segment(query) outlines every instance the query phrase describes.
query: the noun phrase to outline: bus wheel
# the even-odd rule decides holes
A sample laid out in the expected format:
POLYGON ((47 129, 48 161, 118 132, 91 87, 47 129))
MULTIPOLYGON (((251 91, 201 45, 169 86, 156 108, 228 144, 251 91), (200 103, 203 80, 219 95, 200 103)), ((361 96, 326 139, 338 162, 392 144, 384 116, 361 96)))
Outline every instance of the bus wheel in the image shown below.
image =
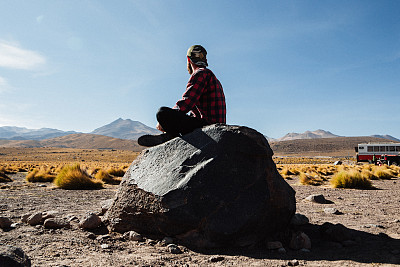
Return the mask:
POLYGON ((391 165, 396 166, 400 165, 396 162, 392 162, 391 165))

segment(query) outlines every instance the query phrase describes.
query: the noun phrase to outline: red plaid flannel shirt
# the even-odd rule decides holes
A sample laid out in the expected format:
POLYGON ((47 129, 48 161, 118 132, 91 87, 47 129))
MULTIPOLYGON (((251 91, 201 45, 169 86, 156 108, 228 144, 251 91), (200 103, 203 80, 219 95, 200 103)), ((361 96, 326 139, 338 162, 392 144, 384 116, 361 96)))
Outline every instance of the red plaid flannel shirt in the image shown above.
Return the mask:
POLYGON ((192 116, 206 120, 209 124, 220 123, 226 123, 226 106, 224 92, 221 84, 212 71, 206 68, 200 68, 193 73, 190 78, 187 85, 186 90, 183 95, 182 99, 178 100, 174 108, 186 113, 190 112, 192 116))

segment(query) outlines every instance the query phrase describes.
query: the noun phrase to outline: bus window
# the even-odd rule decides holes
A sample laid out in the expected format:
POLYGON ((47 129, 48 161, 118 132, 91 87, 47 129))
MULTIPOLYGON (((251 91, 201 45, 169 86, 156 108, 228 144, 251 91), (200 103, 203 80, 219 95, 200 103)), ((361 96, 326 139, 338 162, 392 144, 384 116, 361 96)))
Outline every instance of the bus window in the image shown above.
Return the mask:
POLYGON ((373 152, 374 151, 373 148, 375 147, 371 146, 367 146, 367 152, 373 152))
POLYGON ((389 146, 388 148, 390 149, 387 151, 394 152, 395 151, 395 147, 393 146, 389 146))
POLYGON ((374 152, 379 152, 379 146, 374 146, 373 149, 374 147, 374 152))
POLYGON ((361 146, 357 149, 362 150, 364 150, 364 148, 365 147, 361 146))
POLYGON ((380 152, 386 152, 386 149, 385 148, 387 147, 383 146, 380 146, 380 152))
POLYGON ((400 152, 400 146, 396 146, 396 151, 399 152, 400 152))

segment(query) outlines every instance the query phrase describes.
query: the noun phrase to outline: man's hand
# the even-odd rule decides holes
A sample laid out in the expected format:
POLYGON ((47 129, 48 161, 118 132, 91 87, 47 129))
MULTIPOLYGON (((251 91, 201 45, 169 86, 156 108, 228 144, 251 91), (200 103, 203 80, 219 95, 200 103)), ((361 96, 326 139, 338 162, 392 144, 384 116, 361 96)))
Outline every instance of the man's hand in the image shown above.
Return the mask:
POLYGON ((158 122, 156 127, 159 131, 164 132, 165 132, 161 125, 160 125, 158 122))

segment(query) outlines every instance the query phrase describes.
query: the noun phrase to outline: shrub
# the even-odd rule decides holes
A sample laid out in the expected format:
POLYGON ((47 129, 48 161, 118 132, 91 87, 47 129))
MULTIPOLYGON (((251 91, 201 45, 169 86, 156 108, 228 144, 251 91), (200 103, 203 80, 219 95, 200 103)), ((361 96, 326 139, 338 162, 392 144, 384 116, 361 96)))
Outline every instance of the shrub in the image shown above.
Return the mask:
POLYGON ((376 180, 377 178, 372 171, 366 169, 362 169, 361 174, 361 176, 367 179, 372 180, 376 180))
POLYGON ((368 179, 362 176, 361 173, 355 170, 345 171, 343 170, 335 174, 331 180, 331 185, 335 188, 352 188, 365 189, 373 188, 371 180, 368 179))
POLYGON ((385 165, 384 166, 380 166, 375 168, 374 173, 375 176, 379 179, 390 179, 396 176, 391 169, 387 169, 389 168, 385 165))
POLYGON ((101 170, 98 171, 95 176, 95 179, 99 180, 107 184, 119 184, 121 181, 121 179, 116 178, 111 175, 107 172, 101 169, 101 170))
POLYGON ((316 185, 314 186, 321 185, 323 182, 323 180, 318 177, 314 177, 306 173, 302 172, 301 174, 300 172, 299 182, 304 185, 316 185))
POLYGON ((119 177, 123 177, 125 175, 125 171, 124 170, 120 168, 119 169, 113 168, 109 168, 107 172, 111 175, 119 177))
POLYGON ((82 170, 79 164, 75 164, 71 165, 64 166, 54 180, 54 184, 58 187, 64 189, 99 189, 103 188, 103 182, 93 179, 86 171, 82 170))
POLYGON ((0 182, 10 182, 13 180, 7 176, 4 172, 0 171, 0 182))
POLYGON ((43 169, 39 170, 36 168, 33 169, 33 170, 26 175, 26 180, 29 182, 53 182, 56 176, 51 171, 51 169, 47 170, 43 169))

